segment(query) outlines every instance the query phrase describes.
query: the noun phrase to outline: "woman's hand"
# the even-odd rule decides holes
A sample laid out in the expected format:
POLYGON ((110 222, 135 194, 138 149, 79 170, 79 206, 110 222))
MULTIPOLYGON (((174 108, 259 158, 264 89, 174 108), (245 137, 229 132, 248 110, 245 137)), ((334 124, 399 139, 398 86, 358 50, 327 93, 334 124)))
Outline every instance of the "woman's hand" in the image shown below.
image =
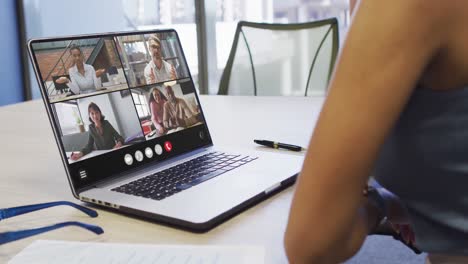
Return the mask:
POLYGON ((96 70, 96 77, 99 78, 102 74, 106 72, 106 70, 104 69, 100 69, 96 70))
POLYGON ((69 83, 70 81, 67 77, 63 76, 59 78, 55 81, 55 82, 59 84, 69 83))
POLYGON ((157 124, 156 129, 159 135, 163 135, 165 132, 165 130, 163 126, 159 125, 158 126, 157 124))
POLYGON ((384 198, 386 205, 387 213, 387 217, 392 223, 403 224, 407 224, 409 223, 409 219, 407 210, 401 201, 400 198, 395 195, 389 191, 383 188, 378 188, 378 191, 380 195, 384 198))
POLYGON ((82 152, 73 152, 70 158, 71 160, 75 161, 79 159, 84 156, 82 152))
POLYGON ((411 227, 408 213, 406 208, 401 201, 400 198, 384 188, 377 188, 380 195, 384 198, 386 206, 387 219, 391 226, 403 239, 407 244, 415 244, 415 234, 411 227))

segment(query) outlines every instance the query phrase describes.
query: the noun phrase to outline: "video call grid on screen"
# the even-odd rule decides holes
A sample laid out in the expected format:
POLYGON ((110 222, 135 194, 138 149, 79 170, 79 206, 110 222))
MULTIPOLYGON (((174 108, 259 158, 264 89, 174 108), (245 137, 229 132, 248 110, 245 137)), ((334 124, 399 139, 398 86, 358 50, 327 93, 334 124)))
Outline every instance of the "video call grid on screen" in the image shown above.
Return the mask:
MULTIPOLYGON (((164 31, 155 33, 131 34, 97 37, 87 37, 59 40, 34 42, 31 46, 43 87, 43 94, 49 102, 53 120, 69 165, 76 165, 76 171, 87 167, 82 161, 99 159, 114 152, 124 153, 129 147, 165 138, 175 138, 179 135, 191 133, 180 131, 198 127, 194 135, 208 134, 202 137, 203 145, 212 144, 208 132, 188 68, 175 31, 164 31)), ((186 149, 194 149, 195 145, 186 140, 179 140, 187 145, 170 154, 182 153, 186 149)), ((113 156, 123 163, 123 154, 113 156)), ((79 171, 74 173, 82 177, 79 171)))

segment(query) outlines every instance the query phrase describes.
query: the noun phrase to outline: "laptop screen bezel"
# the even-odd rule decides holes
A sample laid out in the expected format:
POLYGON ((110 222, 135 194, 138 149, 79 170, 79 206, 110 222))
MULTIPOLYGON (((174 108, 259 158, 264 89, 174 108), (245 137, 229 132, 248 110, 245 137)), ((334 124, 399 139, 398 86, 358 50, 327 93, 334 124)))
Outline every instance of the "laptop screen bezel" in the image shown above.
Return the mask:
MULTIPOLYGON (((207 134, 207 144, 206 144, 195 149, 188 150, 176 156, 180 156, 192 151, 201 149, 213 146, 213 142, 211 136, 199 97, 194 85, 193 80, 179 36, 175 29, 159 29, 155 30, 133 31, 112 32, 93 34, 86 34, 55 37, 41 38, 33 38, 28 41, 28 51, 36 77, 38 81, 42 97, 56 141, 70 186, 73 194, 77 198, 79 198, 79 193, 89 189, 104 181, 110 180, 122 175, 111 175, 101 179, 99 179, 84 186, 79 187, 75 186, 72 178, 64 145, 60 135, 58 120, 55 120, 52 110, 51 103, 48 95, 46 94, 44 84, 40 70, 38 66, 39 65, 33 48, 33 44, 57 41, 63 41, 93 38, 102 38, 111 37, 113 38, 122 36, 151 34, 160 33, 174 33, 177 39, 183 61, 187 67, 187 69, 191 83, 195 90, 194 92, 200 111, 202 117, 204 121, 203 124, 207 134)), ((123 171, 121 174, 129 174, 139 170, 143 170, 149 166, 154 166, 160 162, 156 161, 148 164, 133 167, 123 171)), ((140 145, 145 143, 136 143, 140 145)))

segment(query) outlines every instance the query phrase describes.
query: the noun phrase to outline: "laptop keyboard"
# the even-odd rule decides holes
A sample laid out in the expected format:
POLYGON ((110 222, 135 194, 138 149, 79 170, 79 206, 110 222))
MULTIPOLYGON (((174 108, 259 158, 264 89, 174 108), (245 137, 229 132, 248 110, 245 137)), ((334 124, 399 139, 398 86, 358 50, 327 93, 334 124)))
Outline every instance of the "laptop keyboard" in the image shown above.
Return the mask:
POLYGON ((218 176, 226 172, 234 169, 257 159, 257 157, 244 156, 240 155, 232 155, 220 152, 212 152, 207 154, 185 162, 178 165, 139 179, 113 189, 113 191, 157 200, 161 200, 181 191, 185 190, 191 187, 218 176))

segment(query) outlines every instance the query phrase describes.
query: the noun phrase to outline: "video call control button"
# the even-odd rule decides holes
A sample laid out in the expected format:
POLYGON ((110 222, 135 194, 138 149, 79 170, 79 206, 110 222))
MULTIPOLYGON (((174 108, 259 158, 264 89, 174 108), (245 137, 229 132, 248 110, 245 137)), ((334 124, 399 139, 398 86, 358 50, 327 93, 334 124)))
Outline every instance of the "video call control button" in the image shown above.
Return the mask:
POLYGON ((81 179, 83 179, 87 178, 87 174, 86 170, 80 170, 79 173, 81 179))
POLYGON ((153 157, 153 152, 151 148, 149 147, 148 146, 145 150, 145 154, 148 159, 149 157, 149 159, 153 157))
POLYGON ((138 151, 135 152, 135 159, 139 162, 141 162, 142 161, 144 157, 142 152, 138 150, 138 151))
POLYGON ((167 152, 170 152, 172 149, 172 145, 170 141, 166 141, 164 144, 164 147, 167 152))
POLYGON ((130 154, 126 154, 124 157, 124 160, 127 165, 132 165, 133 163, 133 158, 130 154))
POLYGON ((163 152, 163 150, 161 146, 162 145, 156 144, 154 148, 155 151, 157 155, 161 155, 163 152))

